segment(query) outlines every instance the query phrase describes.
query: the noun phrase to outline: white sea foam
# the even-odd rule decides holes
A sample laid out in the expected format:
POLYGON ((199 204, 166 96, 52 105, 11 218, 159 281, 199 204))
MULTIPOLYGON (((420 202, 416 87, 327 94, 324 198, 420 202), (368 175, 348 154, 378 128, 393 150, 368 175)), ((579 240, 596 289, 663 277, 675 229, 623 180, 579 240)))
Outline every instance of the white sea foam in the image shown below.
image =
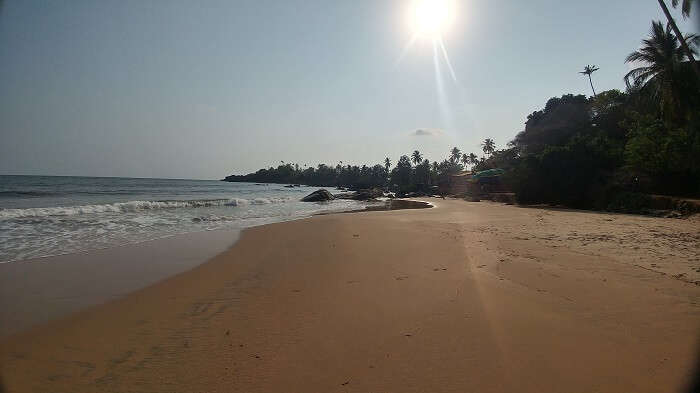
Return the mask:
POLYGON ((225 206, 242 206, 251 204, 258 205, 289 202, 293 199, 290 197, 277 197, 275 198, 258 198, 250 199, 234 198, 228 199, 194 200, 150 201, 134 201, 105 204, 47 207, 43 208, 5 209, 0 209, 0 220, 34 217, 67 216, 106 213, 121 213, 136 212, 144 210, 165 209, 190 208, 225 206))
POLYGON ((0 217, 0 263, 120 246, 180 234, 218 229, 237 230, 253 226, 308 217, 319 212, 352 210, 362 206, 362 201, 338 200, 329 203, 304 203, 300 198, 316 189, 311 187, 288 188, 265 185, 202 181, 158 179, 118 179, 21 177, 1 178, 4 182, 0 184, 0 217))

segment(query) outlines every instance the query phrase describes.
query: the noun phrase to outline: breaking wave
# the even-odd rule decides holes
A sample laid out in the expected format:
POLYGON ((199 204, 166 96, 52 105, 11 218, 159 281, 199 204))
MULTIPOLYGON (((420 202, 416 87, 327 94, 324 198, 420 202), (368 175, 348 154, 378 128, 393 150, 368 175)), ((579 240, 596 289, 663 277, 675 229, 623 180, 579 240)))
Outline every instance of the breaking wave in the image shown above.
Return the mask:
POLYGON ((0 209, 0 220, 14 219, 29 217, 68 216, 78 215, 108 213, 125 213, 136 212, 146 210, 165 209, 194 208, 220 206, 229 206, 234 207, 248 205, 260 205, 278 203, 283 203, 291 201, 292 197, 278 197, 276 198, 265 198, 243 199, 239 198, 225 199, 181 200, 149 201, 133 201, 103 204, 57 207, 0 209))

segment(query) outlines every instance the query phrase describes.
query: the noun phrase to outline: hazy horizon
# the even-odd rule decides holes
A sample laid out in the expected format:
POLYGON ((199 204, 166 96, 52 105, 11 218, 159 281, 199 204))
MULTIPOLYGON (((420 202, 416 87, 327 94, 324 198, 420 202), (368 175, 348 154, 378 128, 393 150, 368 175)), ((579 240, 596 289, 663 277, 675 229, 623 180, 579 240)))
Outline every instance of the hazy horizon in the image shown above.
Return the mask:
MULTIPOLYGON (((184 2, 73 2, 5 1, 0 16, 0 137, 0 174, 205 179, 219 179, 233 173, 241 174, 286 162, 304 164, 377 164, 389 156, 393 165, 399 156, 419 149, 430 161, 445 159, 451 146, 479 154, 482 139, 493 138, 500 149, 520 131, 528 114, 543 107, 549 98, 569 93, 591 95, 588 79, 578 73, 588 63, 601 67, 593 76, 596 91, 624 88, 623 75, 631 68, 623 62, 626 55, 639 47, 654 20, 666 21, 656 1, 524 2, 457 1, 452 26, 443 36, 456 81, 440 53, 437 75, 432 43, 423 38, 405 50, 413 32, 405 19, 411 1, 366 1, 351 2, 297 1, 184 2)), ((682 30, 691 32, 691 24, 672 10, 682 30)))

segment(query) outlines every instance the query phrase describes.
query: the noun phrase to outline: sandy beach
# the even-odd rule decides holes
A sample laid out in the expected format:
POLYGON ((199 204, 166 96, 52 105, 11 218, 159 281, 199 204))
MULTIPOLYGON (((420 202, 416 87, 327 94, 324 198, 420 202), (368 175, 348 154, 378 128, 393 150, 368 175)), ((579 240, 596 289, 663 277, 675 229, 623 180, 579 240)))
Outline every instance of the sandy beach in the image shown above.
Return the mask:
POLYGON ((238 231, 222 230, 184 234, 120 247, 27 260, 14 263, 0 263, 0 337, 5 336, 94 305, 117 299, 176 274, 189 270, 224 251, 233 245, 238 236, 238 231))
POLYGON ((0 365, 6 392, 547 392, 685 392, 696 369, 700 342, 700 217, 672 219, 539 208, 527 208, 484 202, 431 199, 436 208, 323 215, 304 220, 247 228, 233 247, 195 268, 115 300, 5 336, 0 341, 0 365))

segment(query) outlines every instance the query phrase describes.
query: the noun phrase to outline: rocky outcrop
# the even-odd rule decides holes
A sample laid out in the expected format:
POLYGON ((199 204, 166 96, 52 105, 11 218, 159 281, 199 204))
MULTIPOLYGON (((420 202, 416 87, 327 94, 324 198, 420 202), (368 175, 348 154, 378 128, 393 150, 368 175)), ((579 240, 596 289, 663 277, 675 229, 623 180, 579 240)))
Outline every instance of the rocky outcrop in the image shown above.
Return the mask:
POLYGON ((384 197, 384 193, 381 189, 375 188, 371 189, 364 189, 353 192, 342 193, 334 195, 338 199, 346 199, 362 201, 366 201, 373 200, 380 197, 384 197))
POLYGON ((374 189, 369 189, 361 190, 357 191, 356 194, 355 199, 358 200, 364 200, 362 201, 369 200, 378 198, 384 196, 384 192, 381 190, 377 188, 372 188, 374 189))
POLYGON ((335 199, 345 199, 354 200, 355 198, 356 193, 354 192, 346 192, 342 193, 334 194, 335 199))
POLYGON ((336 198, 330 192, 325 189, 320 189, 315 191, 301 199, 302 202, 313 202, 330 201, 336 198))

